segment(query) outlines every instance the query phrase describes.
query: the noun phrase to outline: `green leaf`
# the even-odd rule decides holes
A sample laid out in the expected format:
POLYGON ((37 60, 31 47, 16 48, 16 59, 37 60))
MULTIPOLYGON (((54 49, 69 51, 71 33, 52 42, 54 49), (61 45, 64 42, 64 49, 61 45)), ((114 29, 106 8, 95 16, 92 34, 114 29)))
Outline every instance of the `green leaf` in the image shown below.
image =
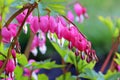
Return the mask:
POLYGON ((86 60, 83 60, 81 59, 78 64, 79 65, 81 66, 78 66, 79 73, 80 72, 85 72, 86 69, 93 69, 96 63, 97 62, 93 62, 93 61, 89 63, 86 62, 86 60))
POLYGON ((65 67, 62 65, 55 64, 55 61, 49 62, 51 61, 44 61, 42 62, 33 62, 32 65, 35 69, 41 69, 39 68, 47 69, 58 68, 65 67))
POLYGON ((38 76, 38 80, 49 80, 47 76, 44 74, 39 74, 38 76))
POLYGON ((23 66, 27 65, 28 63, 26 56, 23 54, 17 54, 17 57, 18 63, 22 65, 23 66))
POLYGON ((120 31, 120 17, 118 20, 117 18, 117 23, 116 24, 120 31))
POLYGON ((120 54, 116 52, 117 59, 116 57, 114 60, 118 65, 120 65, 120 54))
POLYGON ((119 36, 119 29, 120 28, 116 27, 113 32, 113 37, 115 37, 115 38, 119 36))
POLYGON ((1 55, 2 54, 5 54, 3 55, 7 56, 8 48, 5 48, 4 44, 2 42, 0 45, 0 52, 1 54, 0 55, 0 60, 6 59, 5 58, 5 57, 1 55))
POLYGON ((116 80, 120 79, 120 73, 116 73, 108 77, 109 78, 105 80, 116 80))
POLYGON ((60 46, 54 42, 51 42, 53 46, 60 55, 63 59, 64 58, 67 52, 66 51, 66 50, 60 48, 60 46))
POLYGON ((110 29, 112 31, 114 27, 113 23, 110 17, 104 18, 101 16, 100 16, 97 18, 109 28, 107 29, 110 29))
POLYGON ((66 72, 68 73, 63 74, 60 76, 55 79, 57 80, 76 80, 76 77, 73 77, 70 72, 66 72))
POLYGON ((48 0, 50 1, 46 0, 42 0, 41 3, 45 5, 44 9, 47 8, 49 8, 52 12, 56 12, 60 14, 65 15, 65 11, 66 7, 65 9, 65 3, 67 3, 67 0, 48 0))
POLYGON ((21 80, 21 77, 23 73, 23 69, 21 67, 17 66, 16 65, 15 71, 14 69, 15 77, 17 80, 21 80))
POLYGON ((93 70, 89 69, 85 69, 85 72, 80 74, 79 77, 88 79, 93 80, 104 80, 104 77, 102 73, 98 73, 93 70))

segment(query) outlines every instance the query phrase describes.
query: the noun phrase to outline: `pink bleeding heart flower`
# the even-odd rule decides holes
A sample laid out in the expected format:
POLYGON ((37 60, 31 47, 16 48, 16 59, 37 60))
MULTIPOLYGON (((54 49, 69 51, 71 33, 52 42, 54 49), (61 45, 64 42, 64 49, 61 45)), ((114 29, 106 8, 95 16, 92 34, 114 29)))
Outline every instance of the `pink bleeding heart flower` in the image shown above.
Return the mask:
POLYGON ((14 61, 11 59, 9 59, 6 65, 6 68, 5 69, 7 73, 12 73, 14 71, 15 67, 14 61))
POLYGON ((120 65, 118 65, 117 68, 118 72, 120 72, 120 65))
MULTIPOLYGON (((28 10, 27 9, 25 10, 20 14, 16 17, 16 21, 17 20, 19 24, 23 24, 22 23, 24 19, 27 14, 28 10)), ((31 20, 33 16, 32 17, 32 13, 31 12, 26 21, 28 23, 30 23, 31 20)))
POLYGON ((16 67, 16 53, 15 49, 12 49, 11 54, 12 52, 12 56, 14 60, 15 65, 16 67))
POLYGON ((67 24, 64 18, 60 16, 57 16, 56 20, 58 24, 60 22, 63 26, 67 26, 67 24))
POLYGON ((9 24, 8 28, 11 32, 12 36, 14 36, 15 37, 17 33, 17 26, 19 25, 15 24, 9 24))
POLYGON ((1 33, 2 37, 2 41, 5 43, 7 43, 11 42, 12 38, 13 38, 12 34, 10 30, 7 29, 9 28, 3 27, 1 33))
POLYGON ((39 26, 41 31, 45 33, 48 32, 49 26, 49 16, 45 15, 47 16, 41 16, 40 19, 40 26, 39 26))
POLYGON ((67 16, 68 19, 73 22, 74 20, 74 16, 72 12, 70 11, 68 11, 67 16))
POLYGON ((24 68, 24 76, 28 76, 29 77, 31 73, 31 72, 28 68, 24 68))
POLYGON ((82 9, 83 14, 85 18, 89 18, 88 13, 87 15, 87 10, 84 6, 82 9))
POLYGON ((17 25, 15 24, 11 24, 7 27, 9 28, 5 27, 3 27, 1 33, 3 42, 7 43, 11 42, 12 38, 16 36, 17 32, 17 25))
POLYGON ((0 79, 3 80, 13 80, 13 78, 9 78, 11 77, 4 79, 0 79))
POLYGON ((40 23, 39 19, 36 15, 35 17, 33 17, 30 23, 30 29, 31 29, 33 33, 37 33, 39 29, 40 23))
MULTIPOLYGON (((30 76, 32 68, 32 66, 29 68, 31 69, 25 68, 24 69, 24 76, 30 76)), ((28 64, 32 65, 31 64, 34 62, 36 61, 32 59, 30 59, 28 63, 28 64)), ((32 72, 37 73, 39 72, 39 69, 37 69, 32 72)))
POLYGON ((50 16, 49 19, 49 29, 51 33, 54 33, 57 26, 57 23, 54 17, 50 16))
POLYGON ((64 33, 63 30, 65 28, 61 22, 59 22, 57 27, 55 31, 56 35, 57 33, 58 39, 61 39, 62 38, 64 33))
POLYGON ((74 6, 74 9, 78 17, 79 16, 83 13, 83 11, 82 6, 78 3, 77 2, 74 6))
POLYGON ((39 45, 39 38, 35 35, 33 40, 32 43, 31 47, 31 51, 35 57, 37 54, 37 49, 36 49, 39 45))

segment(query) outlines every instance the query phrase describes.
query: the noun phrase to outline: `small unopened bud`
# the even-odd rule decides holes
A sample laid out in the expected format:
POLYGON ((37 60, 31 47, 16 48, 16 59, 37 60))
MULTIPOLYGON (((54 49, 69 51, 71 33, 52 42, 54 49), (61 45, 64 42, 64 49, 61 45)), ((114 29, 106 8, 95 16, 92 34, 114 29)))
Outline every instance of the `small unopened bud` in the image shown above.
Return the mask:
POLYGON ((73 42, 69 42, 68 48, 71 50, 73 48, 72 43, 73 42))
POLYGON ((86 60, 88 64, 89 63, 92 61, 92 60, 93 59, 88 56, 86 60))
POLYGON ((12 57, 15 58, 16 58, 16 53, 15 49, 12 49, 12 57))
POLYGON ((85 58, 85 53, 83 51, 81 54, 81 59, 84 60, 85 58))
POLYGON ((77 56, 79 56, 79 52, 78 49, 76 49, 75 54, 77 56))
POLYGON ((7 73, 12 73, 14 71, 15 67, 14 61, 11 59, 9 59, 6 65, 6 68, 5 69, 7 73))

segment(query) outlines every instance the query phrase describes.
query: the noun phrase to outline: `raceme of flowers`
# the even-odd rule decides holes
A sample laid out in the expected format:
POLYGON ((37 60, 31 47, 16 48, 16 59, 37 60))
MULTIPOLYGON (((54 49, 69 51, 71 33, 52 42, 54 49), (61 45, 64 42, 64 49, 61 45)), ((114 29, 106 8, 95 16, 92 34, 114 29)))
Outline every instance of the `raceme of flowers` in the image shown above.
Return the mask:
MULTIPOLYGON (((25 34, 27 34, 27 30, 29 26, 26 25, 29 24, 30 26, 31 31, 35 34, 33 41, 31 45, 31 51, 36 57, 37 53, 37 47, 39 47, 39 49, 43 54, 45 53, 47 49, 45 44, 46 42, 46 34, 48 34, 48 38, 52 41, 56 41, 54 37, 54 34, 56 34, 58 39, 58 42, 60 46, 63 46, 64 42, 64 40, 67 40, 69 43, 68 47, 71 51, 74 47, 75 49, 75 55, 81 57, 81 59, 86 59, 87 62, 89 62, 97 59, 95 51, 91 49, 91 44, 85 37, 82 33, 78 31, 77 27, 68 21, 66 20, 61 16, 48 16, 48 15, 37 17, 39 16, 34 16, 33 17, 32 12, 28 17, 23 27, 23 30, 25 34)), ((27 14, 27 11, 29 10, 26 10, 20 14, 16 17, 16 21, 17 19, 18 23, 12 23, 7 26, 9 27, 4 26, 2 29, 1 33, 2 37, 2 41, 5 43, 10 43, 16 35, 20 25, 22 24, 24 19, 27 14)), ((13 76, 12 74, 14 70, 17 63, 16 62, 16 51, 13 49, 11 53, 12 53, 13 59, 9 59, 6 65, 5 72, 10 75, 11 78, 13 78, 13 76)), ((88 16, 86 12, 86 9, 83 7, 78 3, 77 2, 74 6, 74 9, 77 15, 79 23, 83 21, 83 14, 85 17, 89 17, 88 16)), ((73 22, 74 18, 74 16, 71 11, 68 11, 68 13, 67 18, 71 21, 73 22)), ((0 67, 2 67, 3 61, 0 61, 0 67)), ((28 71, 30 70, 25 70, 28 71)), ((28 75, 27 73, 26 75, 28 75)))

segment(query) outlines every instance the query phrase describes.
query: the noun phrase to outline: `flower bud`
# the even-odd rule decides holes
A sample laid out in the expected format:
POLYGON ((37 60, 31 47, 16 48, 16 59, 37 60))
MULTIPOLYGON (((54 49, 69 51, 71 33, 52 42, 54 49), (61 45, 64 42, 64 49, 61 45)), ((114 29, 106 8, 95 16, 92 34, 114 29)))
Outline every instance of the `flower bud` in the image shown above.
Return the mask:
POLYGON ((7 73, 12 73, 14 71, 15 67, 15 65, 12 59, 9 59, 6 65, 6 68, 5 69, 7 73))

